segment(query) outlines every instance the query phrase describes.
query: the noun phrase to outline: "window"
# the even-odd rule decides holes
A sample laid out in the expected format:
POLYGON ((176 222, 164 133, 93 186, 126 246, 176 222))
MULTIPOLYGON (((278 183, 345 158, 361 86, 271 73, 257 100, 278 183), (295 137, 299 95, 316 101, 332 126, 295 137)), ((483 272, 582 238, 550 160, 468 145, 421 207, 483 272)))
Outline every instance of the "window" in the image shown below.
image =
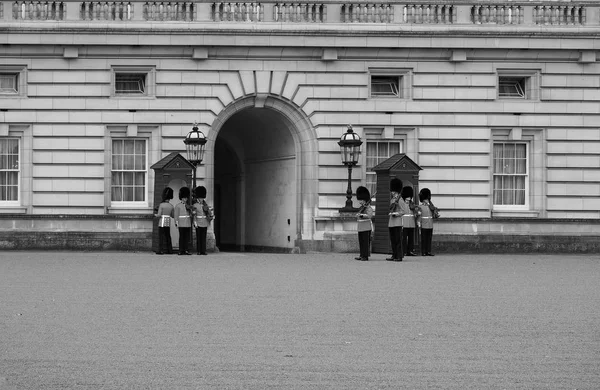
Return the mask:
POLYGON ((526 78, 520 77, 499 77, 499 97, 504 98, 526 99, 526 84, 527 86, 526 78))
POLYGON ((115 94, 146 94, 147 74, 145 73, 115 73, 115 94))
POLYGON ((111 202, 126 202, 130 205, 132 202, 145 203, 147 200, 147 145, 146 140, 140 139, 112 139, 112 146, 111 187, 111 202))
POLYGON ((131 97, 138 98, 144 98, 153 97, 155 93, 155 68, 152 66, 114 66, 111 68, 112 74, 112 95, 121 98, 126 98, 131 97))
POLYGON ((528 143, 500 142, 495 142, 493 145, 493 204, 495 208, 516 208, 528 206, 529 190, 528 165, 528 143))
POLYGON ((402 152, 403 141, 367 141, 366 150, 366 186, 373 197, 375 196, 376 190, 376 173, 372 171, 374 167, 388 158, 394 155, 402 152))
POLYGON ((19 140, 14 138, 0 138, 0 203, 9 202, 19 202, 19 182, 20 170, 19 147, 19 140))
POLYGON ((0 73, 0 94, 18 94, 19 90, 19 73, 0 73))
POLYGON ((24 65, 0 65, 0 97, 9 98, 14 98, 15 96, 22 97, 27 97, 27 67, 24 65))
POLYGON ((412 82, 411 71, 410 69, 401 69, 373 68, 369 70, 370 74, 369 79, 369 96, 373 98, 390 98, 411 99, 411 86, 412 82))
POLYGON ((503 69, 501 70, 497 70, 498 78, 498 98, 503 99, 528 100, 537 100, 539 97, 539 70, 521 70, 503 69))
POLYGON ((371 76, 371 96, 379 96, 400 97, 401 76, 371 76))

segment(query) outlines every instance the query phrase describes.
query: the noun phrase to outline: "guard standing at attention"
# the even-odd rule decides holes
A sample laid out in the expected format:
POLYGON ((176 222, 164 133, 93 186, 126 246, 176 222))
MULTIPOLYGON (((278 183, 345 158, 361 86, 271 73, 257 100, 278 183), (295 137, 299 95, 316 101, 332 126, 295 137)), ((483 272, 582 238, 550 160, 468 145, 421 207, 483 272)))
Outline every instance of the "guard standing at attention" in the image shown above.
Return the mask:
POLYGON ((179 192, 179 199, 182 201, 175 206, 174 213, 175 224, 179 231, 179 255, 192 255, 188 250, 192 225, 190 211, 188 204, 188 200, 190 196, 190 189, 187 187, 182 187, 179 192))
POLYGON ((372 227, 372 219, 374 212, 370 204, 371 202, 371 197, 367 187, 359 186, 356 191, 356 196, 360 204, 360 207, 357 216, 358 220, 357 225, 358 237, 360 252, 360 256, 355 258, 357 260, 368 261, 370 250, 372 227))
POLYGON ((402 261, 403 256, 402 245, 402 216, 404 213, 400 204, 401 200, 400 195, 403 185, 401 180, 397 178, 393 178, 390 182, 390 189, 391 193, 388 224, 392 253, 391 257, 387 258, 388 261, 402 261))

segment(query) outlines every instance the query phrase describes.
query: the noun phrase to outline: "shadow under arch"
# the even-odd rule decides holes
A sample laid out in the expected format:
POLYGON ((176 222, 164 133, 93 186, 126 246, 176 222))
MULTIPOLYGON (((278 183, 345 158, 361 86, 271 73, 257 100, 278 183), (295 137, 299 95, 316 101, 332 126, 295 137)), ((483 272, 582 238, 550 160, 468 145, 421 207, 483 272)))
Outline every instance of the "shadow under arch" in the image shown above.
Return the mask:
MULTIPOLYGON (((318 149, 316 133, 308 116, 297 106, 292 102, 273 95, 253 95, 241 98, 231 103, 221 111, 213 122, 211 130, 208 134, 205 160, 206 168, 206 181, 209 188, 215 188, 215 147, 220 134, 229 120, 237 114, 256 108, 272 110, 277 113, 285 124, 294 142, 295 156, 295 180, 296 184, 295 209, 295 235, 295 246, 299 247, 302 240, 311 240, 314 236, 314 213, 317 207, 318 197, 318 149)), ((243 153, 237 156, 243 161, 243 153)))

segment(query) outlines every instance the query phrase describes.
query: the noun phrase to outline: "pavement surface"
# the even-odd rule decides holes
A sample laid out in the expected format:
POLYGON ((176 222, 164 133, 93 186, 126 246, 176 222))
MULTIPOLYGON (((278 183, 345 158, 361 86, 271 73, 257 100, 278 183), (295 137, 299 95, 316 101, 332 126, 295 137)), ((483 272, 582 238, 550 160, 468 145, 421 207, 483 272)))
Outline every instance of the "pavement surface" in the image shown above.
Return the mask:
POLYGON ((355 261, 352 254, 286 254, 220 253, 207 256, 158 256, 151 253, 0 252, 0 389, 422 389, 600 389, 600 255, 440 255, 433 257, 412 257, 401 263, 386 262, 383 255, 375 255, 370 262, 355 261))

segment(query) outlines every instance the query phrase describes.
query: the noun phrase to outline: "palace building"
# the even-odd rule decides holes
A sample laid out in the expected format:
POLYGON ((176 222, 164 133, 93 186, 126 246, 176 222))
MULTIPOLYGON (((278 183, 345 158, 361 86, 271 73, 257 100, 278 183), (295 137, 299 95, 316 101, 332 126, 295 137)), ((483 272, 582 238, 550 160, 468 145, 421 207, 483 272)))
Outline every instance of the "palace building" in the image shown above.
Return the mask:
POLYGON ((207 138, 203 160, 196 170, 198 184, 208 188, 208 203, 215 206, 216 221, 210 231, 211 243, 222 250, 349 251, 357 249, 355 216, 340 211, 346 200, 348 169, 342 164, 338 142, 350 124, 362 140, 360 160, 351 172, 351 188, 366 185, 377 200, 390 194, 377 192, 375 166, 401 153, 421 169, 412 184, 429 190, 442 215, 435 226, 434 245, 438 251, 554 251, 587 252, 600 250, 600 3, 596 1, 433 0, 410 2, 286 2, 70 1, 5 1, 0 1, 0 249, 151 250, 156 203, 164 186, 191 186, 192 171, 178 160, 186 156, 183 140, 195 122, 207 138), (168 167, 189 170, 183 179, 170 176, 168 167))

